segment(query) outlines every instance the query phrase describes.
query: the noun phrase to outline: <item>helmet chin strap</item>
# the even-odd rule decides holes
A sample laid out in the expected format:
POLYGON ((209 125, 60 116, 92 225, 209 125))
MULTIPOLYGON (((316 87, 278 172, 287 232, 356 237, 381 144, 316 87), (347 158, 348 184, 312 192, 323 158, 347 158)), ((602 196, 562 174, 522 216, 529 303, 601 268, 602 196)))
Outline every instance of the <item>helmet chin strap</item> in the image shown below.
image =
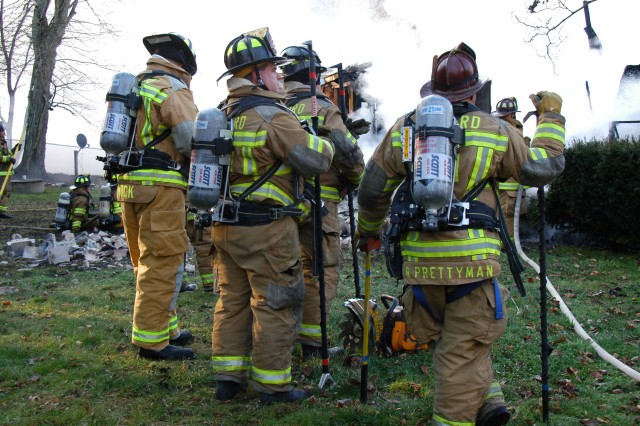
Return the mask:
POLYGON ((263 81, 261 75, 260 71, 257 65, 253 67, 255 71, 257 76, 257 85, 261 88, 265 90, 269 90, 263 81))

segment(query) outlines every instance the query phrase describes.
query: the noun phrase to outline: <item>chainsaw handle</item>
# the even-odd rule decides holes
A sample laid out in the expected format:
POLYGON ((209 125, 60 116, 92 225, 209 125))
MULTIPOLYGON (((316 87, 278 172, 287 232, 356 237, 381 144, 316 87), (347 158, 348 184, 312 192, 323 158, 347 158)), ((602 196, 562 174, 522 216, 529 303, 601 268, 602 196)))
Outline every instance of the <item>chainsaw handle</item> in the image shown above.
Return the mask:
POLYGON ((389 295, 383 295, 385 294, 381 295, 381 300, 383 303, 386 309, 389 310, 393 311, 393 310, 398 304, 399 303, 397 298, 389 295), (388 303, 391 302, 390 304, 388 303))

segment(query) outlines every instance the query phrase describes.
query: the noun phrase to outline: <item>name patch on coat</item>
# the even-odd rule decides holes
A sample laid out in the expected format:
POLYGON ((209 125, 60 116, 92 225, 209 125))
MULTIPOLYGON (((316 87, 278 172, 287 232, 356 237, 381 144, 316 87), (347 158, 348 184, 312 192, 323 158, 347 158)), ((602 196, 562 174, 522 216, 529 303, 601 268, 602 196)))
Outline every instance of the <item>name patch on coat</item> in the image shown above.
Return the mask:
POLYGON ((459 267, 451 266, 442 266, 435 265, 431 266, 406 266, 404 278, 419 279, 444 280, 479 279, 489 278, 494 276, 494 270, 492 265, 464 266, 459 267))

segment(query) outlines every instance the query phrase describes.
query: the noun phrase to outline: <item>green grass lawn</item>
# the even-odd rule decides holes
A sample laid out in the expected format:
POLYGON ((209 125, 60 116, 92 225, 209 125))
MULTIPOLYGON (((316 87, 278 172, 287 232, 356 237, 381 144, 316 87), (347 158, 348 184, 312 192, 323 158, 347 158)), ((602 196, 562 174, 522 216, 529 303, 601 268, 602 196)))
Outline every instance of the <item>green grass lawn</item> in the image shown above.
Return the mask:
MULTIPOLYGON (((385 358, 372 355, 369 367, 370 392, 367 404, 359 403, 360 369, 345 365, 342 354, 330 359, 329 369, 336 386, 318 389, 322 361, 302 362, 299 345, 294 348, 294 384, 312 389, 315 396, 301 404, 259 405, 256 392, 250 391, 227 403, 216 402, 210 361, 214 297, 201 291, 180 295, 180 323, 197 337, 192 347, 199 357, 194 361, 172 362, 142 360, 130 343, 131 323, 135 286, 132 271, 114 268, 90 270, 56 267, 25 268, 25 264, 11 262, 0 267, 0 287, 14 287, 17 291, 0 296, 0 425, 76 425, 80 424, 157 425, 410 425, 430 425, 434 380, 429 352, 385 358)), ((551 247, 548 256, 548 276, 586 331, 607 351, 638 371, 640 349, 640 267, 636 255, 624 255, 596 249, 551 247)), ((553 351, 550 357, 550 420, 553 425, 640 425, 640 385, 601 359, 587 342, 577 336, 555 302, 549 297, 548 330, 553 351)), ((531 267, 523 275, 529 294, 522 299, 513 285, 513 300, 508 301, 510 323, 506 334, 493 349, 496 378, 501 382, 515 426, 541 424, 539 281, 531 267)), ((350 253, 346 253, 339 293, 333 304, 328 324, 330 340, 337 344, 340 320, 346 311, 341 303, 355 295, 350 253)), ((377 298, 382 294, 398 295, 402 288, 387 276, 382 253, 373 253, 371 295, 377 298)), ((531 259, 538 259, 536 246, 526 250, 531 259)), ((511 278, 503 273, 502 280, 507 284, 511 278)), ((364 257, 359 262, 364 270, 364 257)))

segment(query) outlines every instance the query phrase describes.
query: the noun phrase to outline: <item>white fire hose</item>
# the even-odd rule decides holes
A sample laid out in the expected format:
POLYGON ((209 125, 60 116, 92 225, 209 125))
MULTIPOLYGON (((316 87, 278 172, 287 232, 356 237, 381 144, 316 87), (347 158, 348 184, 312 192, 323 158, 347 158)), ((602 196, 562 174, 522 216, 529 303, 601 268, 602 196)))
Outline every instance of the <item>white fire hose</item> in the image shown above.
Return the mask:
MULTIPOLYGON (((620 370, 625 374, 635 380, 640 382, 640 373, 620 361, 607 352, 590 337, 576 319, 552 284, 547 276, 546 283, 546 289, 554 298, 559 304, 561 310, 569 320, 577 334, 590 344, 601 358, 620 370)), ((523 189, 523 185, 519 185, 516 200, 514 215, 514 238, 517 251, 520 257, 534 269, 539 275, 540 271, 540 267, 525 254, 521 247, 519 235, 519 215, 523 189)))

